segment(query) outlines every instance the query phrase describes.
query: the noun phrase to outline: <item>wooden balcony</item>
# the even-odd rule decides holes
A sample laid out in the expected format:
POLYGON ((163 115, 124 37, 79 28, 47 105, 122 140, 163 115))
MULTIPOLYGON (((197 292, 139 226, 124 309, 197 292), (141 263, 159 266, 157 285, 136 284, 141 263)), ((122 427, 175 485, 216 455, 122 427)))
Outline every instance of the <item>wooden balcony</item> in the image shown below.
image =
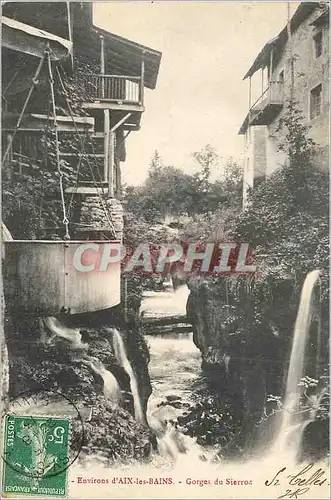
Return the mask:
MULTIPOLYGON (((57 126, 58 132, 71 133, 77 134, 77 130, 82 133, 87 132, 94 133, 94 117, 76 116, 71 117, 58 115, 57 118, 57 126)), ((24 115, 18 130, 19 133, 44 132, 47 125, 53 126, 53 118, 46 115, 34 113, 35 114, 30 114, 24 115)), ((3 112, 2 117, 2 131, 12 132, 16 128, 16 124, 19 117, 18 113, 3 112)))
POLYGON ((89 99, 83 106, 89 109, 107 109, 120 110, 132 112, 137 111, 141 112, 144 111, 143 103, 144 97, 144 91, 143 78, 135 76, 90 74, 86 74, 83 78, 83 84, 89 99))
POLYGON ((284 103, 283 86, 283 81, 271 81, 268 87, 259 98, 251 107, 249 113, 249 125, 269 125, 275 118, 282 108, 284 103))

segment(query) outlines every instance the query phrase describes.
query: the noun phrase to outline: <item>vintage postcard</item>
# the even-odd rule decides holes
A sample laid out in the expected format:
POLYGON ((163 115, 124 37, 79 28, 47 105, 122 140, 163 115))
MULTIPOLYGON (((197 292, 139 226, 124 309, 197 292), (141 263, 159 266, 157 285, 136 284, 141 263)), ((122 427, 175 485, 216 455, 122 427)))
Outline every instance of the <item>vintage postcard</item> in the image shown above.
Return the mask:
POLYGON ((0 466, 1 498, 115 499, 119 498, 330 499, 329 437, 329 3, 269 1, 158 1, 2 2, 1 66, 2 82, 1 121, 1 415, 0 466))

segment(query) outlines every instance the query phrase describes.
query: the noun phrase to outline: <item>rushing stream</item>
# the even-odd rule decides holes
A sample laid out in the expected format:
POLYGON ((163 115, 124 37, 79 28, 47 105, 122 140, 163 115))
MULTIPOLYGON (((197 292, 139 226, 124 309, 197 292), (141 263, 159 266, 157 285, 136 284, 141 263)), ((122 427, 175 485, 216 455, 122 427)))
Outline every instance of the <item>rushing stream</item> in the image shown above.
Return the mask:
MULTIPOLYGON (((170 333, 162 335, 150 335, 146 337, 150 352, 149 374, 152 386, 152 394, 149 399, 147 413, 148 424, 157 436, 158 451, 153 454, 151 463, 134 463, 115 469, 103 468, 101 464, 92 460, 88 467, 83 469, 76 465, 70 470, 71 482, 76 483, 76 476, 110 477, 128 475, 143 480, 152 476, 171 478, 171 484, 178 487, 172 490, 161 482, 157 489, 158 494, 151 488, 143 488, 138 496, 153 498, 201 498, 201 486, 208 487, 204 497, 269 498, 309 498, 310 486, 301 490, 296 497, 286 481, 278 484, 270 491, 267 483, 284 467, 293 473, 304 466, 296 461, 304 428, 314 417, 321 394, 315 395, 315 407, 304 417, 297 416, 302 392, 298 385, 305 373, 305 360, 310 327, 313 296, 319 277, 319 271, 308 274, 303 287, 295 326, 287 381, 284 392, 284 411, 280 412, 280 419, 273 444, 264 455, 244 463, 217 463, 213 461, 214 451, 196 444, 196 439, 184 435, 174 427, 174 422, 192 403, 196 403, 197 390, 203 383, 200 352, 194 345, 191 333, 170 333), (238 484, 243 487, 233 489, 238 484)), ((121 392, 115 376, 98 360, 88 356, 78 330, 64 327, 54 318, 46 318, 45 324, 53 334, 70 340, 73 349, 81 353, 81 360, 94 372, 101 376, 104 382, 104 395, 114 403, 121 405, 121 392)), ((185 314, 188 289, 184 286, 175 291, 169 289, 164 292, 148 292, 142 303, 141 310, 145 316, 166 316, 185 314)), ((112 328, 113 349, 117 360, 129 376, 136 420, 144 424, 144 416, 140 400, 137 380, 132 366, 128 359, 124 343, 120 332, 112 328)), ((96 491, 84 484, 84 494, 91 498, 109 494, 109 487, 99 485, 96 491)), ((137 486, 114 490, 111 497, 137 497, 137 486)), ((70 493, 75 497, 80 497, 83 490, 74 484, 70 493)), ((319 491, 311 490, 313 496, 319 496, 319 491)), ((324 470, 326 464, 318 464, 324 470)))
MULTIPOLYGON (((194 388, 199 384, 201 375, 201 356, 200 352, 193 343, 193 333, 169 333, 162 335, 151 335, 147 337, 150 353, 149 371, 153 392, 149 399, 147 416, 149 425, 156 433, 159 453, 165 458, 176 461, 180 454, 194 451, 199 456, 203 456, 203 450, 196 443, 194 439, 184 436, 173 428, 173 421, 187 409, 194 401, 194 388)), ((187 286, 179 287, 174 293, 171 288, 164 292, 147 294, 142 303, 141 309, 146 315, 161 316, 169 316, 177 314, 186 315, 186 303, 188 295, 187 286)))

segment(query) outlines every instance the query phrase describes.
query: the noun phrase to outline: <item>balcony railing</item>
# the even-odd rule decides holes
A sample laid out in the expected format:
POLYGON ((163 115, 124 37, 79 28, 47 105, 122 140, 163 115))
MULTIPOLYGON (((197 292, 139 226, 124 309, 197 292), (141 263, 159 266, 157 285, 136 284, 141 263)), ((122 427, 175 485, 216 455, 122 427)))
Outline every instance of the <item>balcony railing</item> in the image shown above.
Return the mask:
POLYGON ((142 78, 138 77, 118 75, 101 75, 89 74, 84 76, 84 85, 88 95, 94 100, 119 102, 122 103, 143 104, 143 92, 144 88, 142 78))
POLYGON ((251 107, 250 110, 250 117, 249 121, 250 125, 269 125, 283 106, 284 98, 283 94, 284 82, 282 81, 270 81, 269 85, 263 93, 251 107))

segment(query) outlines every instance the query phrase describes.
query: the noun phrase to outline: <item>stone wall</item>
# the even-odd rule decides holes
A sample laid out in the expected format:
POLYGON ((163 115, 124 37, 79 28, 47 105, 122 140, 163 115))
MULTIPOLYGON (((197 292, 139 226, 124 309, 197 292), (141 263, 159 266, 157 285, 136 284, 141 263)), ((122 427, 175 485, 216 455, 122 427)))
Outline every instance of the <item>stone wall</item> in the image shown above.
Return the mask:
POLYGON ((112 233, 112 228, 114 228, 116 239, 122 240, 124 223, 123 220, 123 210, 120 201, 114 198, 108 198, 102 197, 101 200, 99 195, 90 195, 84 197, 81 202, 80 217, 80 224, 86 224, 91 232, 104 230, 102 231, 106 233, 112 233))
MULTIPOLYGON (((294 100, 297 101, 303 114, 304 122, 311 127, 309 135, 321 149, 318 155, 318 165, 324 169, 328 169, 328 152, 329 102, 329 29, 327 25, 317 29, 310 24, 322 13, 317 8, 298 28, 292 35, 292 53, 294 60, 294 100), (311 119, 310 114, 310 102, 311 90, 322 83, 321 114, 315 118, 311 119), (317 59, 315 56, 314 37, 320 30, 322 34, 322 53, 317 59)), ((267 174, 271 174, 284 159, 281 153, 277 152, 278 143, 283 140, 282 133, 277 131, 279 120, 285 114, 285 105, 277 117, 268 127, 268 140, 269 144, 267 168, 267 174)), ((284 70, 284 97, 285 101, 290 98, 291 88, 291 68, 289 46, 288 42, 272 72, 272 80, 279 80, 280 73, 284 70)))

